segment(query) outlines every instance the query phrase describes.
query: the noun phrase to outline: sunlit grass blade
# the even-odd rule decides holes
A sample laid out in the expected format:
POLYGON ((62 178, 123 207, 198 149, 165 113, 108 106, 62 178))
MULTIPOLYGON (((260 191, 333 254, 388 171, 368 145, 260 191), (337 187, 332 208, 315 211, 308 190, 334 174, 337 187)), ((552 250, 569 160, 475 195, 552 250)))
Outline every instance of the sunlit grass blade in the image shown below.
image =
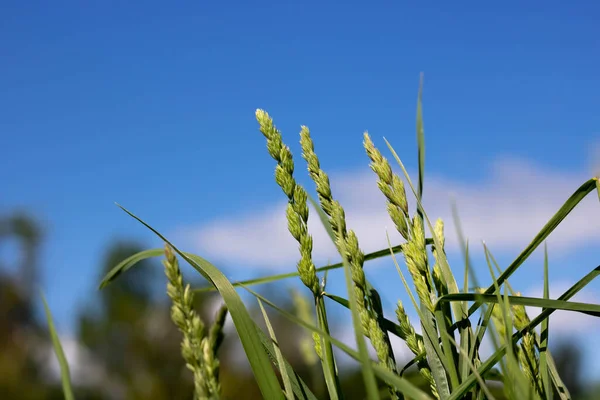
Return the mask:
POLYGON ((489 390, 483 378, 480 376, 471 360, 469 355, 462 347, 458 345, 450 335, 446 332, 442 332, 442 334, 447 335, 449 340, 451 341, 456 348, 459 348, 461 358, 463 359, 464 365, 465 363, 475 376, 478 382, 480 387, 485 394, 488 400, 495 400, 495 398, 489 390))
POLYGON ((138 263, 146 259, 156 257, 160 257, 164 255, 164 248, 158 248, 156 249, 151 249, 140 252, 130 256, 112 268, 105 276, 101 281, 98 289, 102 289, 108 285, 112 281, 138 263))
MULTIPOLYGON (((339 340, 329 335, 325 332, 291 313, 281 308, 260 294, 247 287, 243 286, 243 288, 267 305, 279 312, 280 314, 294 323, 320 335, 327 336, 330 342, 353 359, 360 362, 363 367, 362 358, 358 351, 353 349, 339 340)), ((373 371, 380 379, 393 386, 408 397, 412 399, 432 400, 431 397, 417 387, 407 379, 396 375, 377 364, 369 358, 368 363, 371 367, 373 371)))
MULTIPOLYGON (((600 266, 598 266, 580 280, 561 295, 557 300, 567 301, 576 294, 600 274, 600 266)), ((514 334, 510 343, 516 343, 522 336, 524 331, 532 330, 552 314, 556 310, 550 309, 543 309, 541 313, 536 317, 523 329, 514 334)), ((478 369, 478 373, 483 376, 503 357, 506 351, 506 344, 491 355, 478 369)), ((471 375, 451 394, 450 400, 459 400, 470 390, 476 382, 476 378, 471 375)), ((482 302, 481 304, 486 304, 482 302)))
MULTIPOLYGON (((550 299, 539 298, 520 296, 507 296, 511 305, 520 305, 553 310, 560 310, 577 312, 596 317, 600 317, 600 305, 596 304, 584 303, 567 301, 550 299)), ((463 293, 444 295, 438 299, 435 308, 439 309, 443 303, 447 302, 466 301, 473 301, 489 303, 498 303, 498 298, 493 294, 463 293)))
MULTIPOLYGON (((303 400, 317 400, 317 399, 310 389, 298 374, 294 370, 287 360, 283 356, 283 365, 290 380, 292 387, 292 389, 297 398, 303 400)), ((258 327, 254 321, 253 322, 255 329, 260 339, 264 349, 273 363, 279 368, 282 366, 278 363, 275 351, 275 347, 273 344, 271 339, 267 337, 265 333, 258 327)))
POLYGON ((72 388, 69 367, 58 335, 55 328, 51 312, 44 295, 41 292, 41 296, 43 303, 47 320, 49 332, 53 346, 60 368, 62 388, 65 400, 73 400, 75 399, 72 388))
MULTIPOLYGON (((459 365, 458 367, 460 375, 460 381, 462 382, 468 374, 469 368, 468 362, 472 364, 470 356, 473 354, 470 350, 470 346, 475 346, 474 336, 471 333, 467 340, 461 340, 460 347, 460 353, 465 355, 459 358, 459 365)), ((463 280, 463 292, 467 294, 469 285, 469 272, 470 268, 469 257, 469 248, 467 242, 464 248, 465 265, 463 280)), ((462 302, 461 304, 463 316, 466 316, 468 311, 468 302, 462 302)), ((465 318, 463 321, 468 324, 470 324, 469 318, 465 318)))
MULTIPOLYGON (((451 206, 453 219, 458 240, 463 254, 465 266, 463 280, 463 292, 466 293, 469 291, 469 278, 471 278, 473 285, 478 286, 478 282, 469 253, 469 243, 464 234, 458 212, 458 208, 455 201, 452 201, 451 206)), ((479 356, 479 344, 485 331, 485 325, 478 325, 478 332, 473 332, 472 328, 461 331, 461 336, 460 347, 469 354, 468 360, 470 361, 479 356)), ((471 323, 468 317, 468 302, 461 302, 461 317, 457 322, 464 323, 470 327, 471 323)), ((464 358, 460 358, 459 365, 460 378, 461 382, 466 378, 469 372, 468 366, 464 360, 464 358)), ((475 397, 479 393, 476 390, 475 397)), ((481 318, 479 322, 484 322, 481 318)))
POLYGON ((558 397, 562 400, 572 400, 571 394, 566 386, 560 377, 555 363, 550 352, 547 352, 547 362, 548 368, 552 382, 554 386, 557 390, 558 397))
MULTIPOLYGON (((516 271, 522 264, 533 252, 554 230, 567 216, 590 192, 596 188, 596 183, 595 179, 590 179, 580 186, 567 200, 564 204, 550 220, 545 225, 532 241, 497 279, 496 283, 500 285, 516 271)), ((470 316, 479 308, 480 304, 475 302, 468 311, 470 316)), ((489 295, 495 289, 493 284, 488 287, 485 293, 489 295)))
MULTIPOLYGON (((323 371, 326 384, 331 400, 336 400, 343 397, 339 380, 338 373, 331 342, 325 337, 321 337, 321 347, 323 354, 321 361, 323 371)), ((327 316, 327 312, 323 297, 319 296, 316 301, 316 306, 317 320, 320 328, 329 334, 329 326, 327 316)))
POLYGON ((423 75, 421 72, 420 80, 417 104, 416 129, 417 140, 418 148, 418 193, 419 199, 422 199, 423 194, 425 163, 425 147, 424 132, 422 114, 422 102, 423 80, 423 75))
POLYGON ((257 299, 260 308, 268 331, 272 341, 277 362, 280 372, 284 386, 284 392, 287 400, 294 400, 294 396, 292 388, 290 379, 284 364, 283 357, 281 350, 274 331, 270 321, 267 313, 260 299, 257 299))
MULTIPOLYGON (((336 400, 342 397, 340 382, 334 357, 332 345, 327 337, 321 337, 324 358, 321 361, 327 388, 330 395, 331 400, 336 400)), ((325 303, 323 297, 320 295, 316 302, 316 310, 319 326, 329 335, 329 329, 325 303)), ((333 238, 334 234, 326 215, 321 209, 318 203, 310 195, 306 195, 308 199, 313 206, 317 213, 320 221, 330 237, 333 238)), ((325 286, 326 277, 323 282, 325 286)))
POLYGON ((263 349, 252 320, 243 302, 227 278, 213 265, 199 256, 189 256, 182 252, 165 237, 145 222, 123 207, 119 205, 122 210, 138 221, 160 238, 211 283, 219 292, 228 309, 249 362, 259 388, 264 398, 273 399, 282 399, 283 395, 278 380, 272 367, 269 358, 263 349))
MULTIPOLYGON (((541 326, 539 354, 540 360, 540 373, 543 385, 544 392, 547 400, 552 400, 553 395, 548 370, 547 358, 549 326, 549 318, 543 321, 541 326)), ((549 283, 548 260, 547 244, 545 242, 544 253, 544 279, 543 298, 547 300, 549 299, 549 283)))
MULTIPOLYGON (((446 369, 441 361, 433 351, 433 346, 440 346, 437 342, 430 339, 427 334, 424 338, 424 344, 426 348, 428 360, 435 380, 440 389, 439 393, 441 398, 444 399, 448 396, 444 389, 448 384, 446 376, 447 370, 452 386, 458 385, 458 376, 454 362, 454 349, 449 343, 446 337, 442 335, 444 353, 446 369)), ((424 211, 422 203, 424 185, 425 163, 425 145, 422 112, 423 74, 421 74, 417 104, 416 128, 418 151, 418 190, 417 194, 418 202, 417 208, 419 217, 423 220, 424 211)), ((425 317, 421 319, 421 323, 428 325, 430 330, 434 331, 434 323, 437 322, 440 332, 446 329, 446 318, 452 319, 451 315, 446 315, 443 313, 438 313, 434 314, 429 317, 430 312, 423 305, 422 310, 425 317)), ((444 279, 448 280, 447 274, 444 274, 444 279)), ((430 225, 431 233, 435 232, 430 225)), ((435 233, 434 236, 434 242, 436 242, 435 233)), ((441 258, 445 258, 442 254, 441 258)))

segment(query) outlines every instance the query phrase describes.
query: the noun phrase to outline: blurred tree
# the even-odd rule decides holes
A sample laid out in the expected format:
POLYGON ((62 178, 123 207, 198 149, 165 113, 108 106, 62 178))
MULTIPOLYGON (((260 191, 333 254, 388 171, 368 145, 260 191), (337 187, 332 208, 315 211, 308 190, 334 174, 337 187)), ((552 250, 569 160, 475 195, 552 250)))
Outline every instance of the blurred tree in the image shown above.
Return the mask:
MULTIPOLYGON (((58 399, 63 397, 56 384, 45 380, 43 358, 44 351, 49 344, 44 327, 36 318, 32 294, 37 281, 37 259, 41 238, 40 229, 35 220, 25 214, 19 213, 0 218, 0 246, 14 240, 18 242, 20 251, 15 276, 11 276, 4 271, 0 271, 0 399, 58 399)), ((2 260, 2 265, 9 264, 2 260)))
POLYGON ((585 387, 582 380, 582 350, 579 344, 573 340, 563 339, 555 345, 552 353, 558 373, 571 395, 573 400, 584 399, 585 387))

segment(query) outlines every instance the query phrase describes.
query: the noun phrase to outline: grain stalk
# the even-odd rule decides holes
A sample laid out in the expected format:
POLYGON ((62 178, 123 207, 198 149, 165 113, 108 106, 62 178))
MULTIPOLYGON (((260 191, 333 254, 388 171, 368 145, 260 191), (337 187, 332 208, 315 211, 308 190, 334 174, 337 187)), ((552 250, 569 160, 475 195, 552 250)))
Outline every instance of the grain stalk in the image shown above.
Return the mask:
POLYGON ((168 280, 167 287, 167 294, 172 299, 171 318, 183 335, 181 349, 182 355, 186 363, 187 368, 192 371, 194 380, 194 399, 200 400, 216 399, 220 398, 219 368, 220 364, 216 354, 223 340, 223 329, 228 309, 223 305, 217 312, 214 322, 207 336, 205 326, 193 307, 194 296, 189 284, 184 286, 183 279, 177 259, 171 248, 167 245, 164 250, 166 258, 163 262, 168 280))
MULTIPOLYGON (((289 232, 299 244, 301 258, 297 265, 299 276, 302 282, 313 294, 319 325, 325 332, 329 332, 325 307, 321 289, 312 258, 313 239, 308 232, 308 223, 309 211, 307 203, 307 194, 303 187, 297 183, 293 175, 294 171, 293 156, 288 146, 284 145, 281 133, 276 127, 268 113, 263 110, 257 109, 256 116, 260 130, 267 140, 267 149, 272 158, 277 162, 275 173, 275 180, 288 198, 286 213, 289 232)), ((313 336, 315 351, 321 360, 329 393, 332 399, 337 399, 341 392, 333 350, 331 343, 315 333, 313 336)), ((302 131, 307 130, 303 125, 302 131)))
MULTIPOLYGON (((364 262, 364 253, 360 250, 358 239, 354 231, 347 229, 344 210, 340 203, 333 198, 328 175, 321 169, 308 128, 303 127, 301 133, 301 144, 303 152, 303 157, 307 162, 309 174, 315 183, 321 208, 328 217, 330 225, 335 237, 336 246, 345 256, 350 267, 352 281, 354 285, 354 291, 358 313, 365 337, 369 338, 380 362, 384 367, 393 373, 397 373, 396 363, 387 331, 382 327, 383 317, 380 300, 375 289, 368 287, 363 268, 364 262)), ((392 398, 401 397, 394 389, 390 388, 392 398)))

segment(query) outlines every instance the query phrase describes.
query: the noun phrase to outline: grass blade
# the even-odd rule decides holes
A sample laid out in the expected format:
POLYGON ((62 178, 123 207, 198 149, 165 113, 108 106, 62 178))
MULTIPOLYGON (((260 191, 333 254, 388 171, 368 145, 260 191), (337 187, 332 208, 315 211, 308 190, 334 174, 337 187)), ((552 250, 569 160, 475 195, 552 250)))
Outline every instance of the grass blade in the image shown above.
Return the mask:
MULTIPOLYGON (((361 355, 347 345, 331 336, 322 330, 305 321, 293 314, 281 308, 260 294, 247 287, 243 286, 243 288, 266 304, 279 312, 283 316, 296 324, 320 335, 325 336, 338 348, 356 361, 362 362, 361 355)), ((433 400, 427 394, 418 388, 407 379, 396 375, 369 359, 369 363, 374 372, 378 377, 396 388, 408 397, 412 399, 425 400, 433 400)))
MULTIPOLYGON (((520 296, 506 296, 511 305, 519 305, 535 307, 552 310, 560 310, 578 312, 596 317, 600 317, 600 305, 594 304, 539 298, 520 296)), ((489 303, 495 303, 500 304, 503 300, 499 300, 495 294, 461 293, 451 294, 441 296, 435 306, 438 310, 444 302, 465 301, 473 301, 489 303)))
MULTIPOLYGON (((337 400, 341 395, 341 388, 338 375, 331 343, 326 336, 321 336, 322 344, 324 351, 324 355, 322 362, 324 376, 331 400, 337 400)), ((322 295, 317 299, 316 310, 319 327, 329 334, 329 330, 325 304, 322 295)), ((320 222, 325 228, 329 236, 333 239, 334 235, 327 217, 318 204, 309 194, 307 197, 317 212, 320 222)))
MULTIPOLYGON (((297 398, 303 400, 317 400, 317 399, 310 389, 298 374, 294 371, 292 367, 286 359, 283 357, 283 365, 290 380, 291 381, 292 389, 297 398)), ((253 322, 255 329, 263 347, 273 363, 279 368, 281 368, 281 364, 277 361, 277 357, 275 353, 275 347, 272 342, 253 320, 253 322)))
POLYGON ((424 178, 425 149, 424 130, 423 126, 422 111, 422 101, 423 79, 423 75, 421 72, 417 104, 416 129, 417 140, 418 148, 418 195, 420 200, 423 194, 424 178))
POLYGON ((123 207, 119 205, 120 208, 158 236, 212 284, 220 293, 228 309, 239 336, 259 388, 264 398, 275 399, 282 399, 283 395, 277 378, 267 355, 264 351, 252 320, 243 302, 227 278, 213 265, 199 256, 189 256, 182 252, 165 237, 145 222, 123 207))
POLYGON ((269 319, 266 311, 260 299, 257 299, 260 308, 263 315, 267 329, 271 338, 273 345, 275 354, 284 386, 285 390, 284 392, 287 400, 294 400, 294 396, 289 376, 284 365, 283 358, 275 333, 269 319))
POLYGON ((442 332, 442 334, 447 335, 448 339, 452 342, 455 347, 459 349, 461 357, 464 361, 463 362, 470 368, 472 372, 475 376, 481 388, 485 394, 488 400, 495 400, 494 396, 491 393, 488 388, 483 379, 478 373, 474 365, 471 361, 467 352, 455 342, 453 338, 446 332, 442 332))
POLYGON ((44 295, 41 293, 43 303, 47 320, 49 332, 50 334, 54 350, 60 366, 62 387, 65 400, 73 400, 75 399, 73 394, 70 376, 69 366, 67 361, 59 338, 55 328, 51 312, 44 295))
MULTIPOLYGON (((325 380, 331 400, 338 400, 341 396, 341 388, 332 346, 330 341, 325 337, 321 337, 321 344, 323 352, 324 353, 321 362, 325 380)), ((329 334, 329 329, 326 310, 322 295, 316 299, 316 306, 317 320, 320 328, 329 334)))
MULTIPOLYGON (((596 180, 592 178, 580 186, 567 200, 564 204, 550 220, 545 225, 532 241, 519 255, 499 277, 496 281, 498 287, 517 270, 517 269, 533 252, 554 230, 567 216, 590 192, 596 188, 596 180)), ((479 307, 481 303, 474 303, 469 310, 469 316, 473 314, 479 307)), ((493 293, 495 285, 491 284, 485 292, 487 294, 493 293)))
POLYGON ((98 289, 102 289, 105 287, 123 273, 125 272, 138 263, 146 259, 154 257, 162 257, 164 254, 164 248, 156 248, 158 249, 153 249, 142 251, 131 256, 122 261, 117 265, 110 270, 101 281, 98 289))
MULTIPOLYGON (((566 301, 570 299, 600 274, 600 265, 594 269, 561 295, 558 300, 566 301)), ((545 309, 522 330, 515 333, 512 337, 511 343, 516 343, 522 336, 524 331, 531 330, 536 327, 544 320, 550 316, 555 311, 551 309, 545 309)), ((488 371, 503 357, 507 349, 506 343, 495 352, 478 368, 478 372, 481 376, 485 376, 488 371)), ((476 382, 476 378, 471 374, 452 394, 449 400, 459 400, 470 390, 476 382)))
MULTIPOLYGON (((232 282, 233 287, 256 285, 268 283, 290 278, 299 277, 298 271, 286 273, 269 275, 264 277, 232 282)), ((390 254, 390 248, 379 250, 365 255, 365 267, 367 261, 373 260, 389 256, 390 254)), ((317 268, 315 272, 325 272, 336 269, 343 268, 343 262, 340 262, 328 265, 317 268)), ((209 286, 208 287, 195 289, 194 292, 201 292, 214 291, 215 287, 209 286)), ((392 248, 394 253, 398 253, 402 252, 402 247, 405 245, 397 245, 392 248)), ((434 244, 431 238, 426 238, 426 245, 434 244)), ((152 252, 158 251, 160 253, 161 249, 147 251, 152 252)), ((160 254, 155 255, 150 255, 150 257, 159 256, 160 254)))
MULTIPOLYGON (((543 385, 545 395, 547 400, 552 400, 553 395, 548 371, 547 355, 548 345, 549 323, 549 318, 542 321, 541 329, 539 353, 540 361, 540 373, 543 385)), ((544 299, 549 300, 549 284, 548 261, 548 257, 547 244, 545 244, 544 251, 544 286, 543 293, 544 299)))

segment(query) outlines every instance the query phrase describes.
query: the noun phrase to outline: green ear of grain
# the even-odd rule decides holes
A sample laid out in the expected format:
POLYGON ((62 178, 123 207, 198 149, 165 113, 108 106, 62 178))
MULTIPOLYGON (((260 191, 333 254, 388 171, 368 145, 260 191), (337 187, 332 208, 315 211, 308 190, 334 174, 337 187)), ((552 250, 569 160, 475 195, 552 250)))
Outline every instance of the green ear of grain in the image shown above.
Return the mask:
POLYGON ((60 366, 62 387, 65 400, 73 400, 75 399, 72 388, 70 376, 69 366, 67 361, 58 335, 55 328, 51 312, 43 293, 41 293, 41 296, 43 303, 47 320, 49 332, 55 353, 60 366))
POLYGON ((286 399, 289 400, 294 400, 294 396, 290 379, 286 369, 284 365, 284 360, 275 333, 268 317, 268 315, 260 299, 257 299, 260 308, 268 331, 272 341, 275 354, 284 386, 286 399))
POLYGON ((138 221, 168 244, 186 261, 211 283, 220 293, 228 309, 239 336, 259 388, 264 398, 273 399, 282 399, 283 395, 277 378, 267 355, 263 349, 254 324, 248 312, 241 299, 227 278, 213 265, 199 256, 190 256, 182 252, 165 237, 148 224, 132 213, 119 205, 122 210, 138 221))
MULTIPOLYGON (((567 301, 581 290, 600 274, 600 266, 598 266, 580 280, 561 295, 557 300, 567 301)), ((530 330, 536 327, 553 313, 555 310, 545 309, 522 330, 515 333, 512 337, 511 343, 516 343, 522 336, 524 331, 530 330)), ((496 351, 478 368, 478 372, 481 376, 485 376, 488 371, 503 357, 506 351, 506 344, 496 351)), ((449 400, 457 400, 462 399, 465 394, 476 384, 476 378, 471 374, 452 394, 449 400)))
MULTIPOLYGON (((327 337, 332 343, 342 351, 355 360, 362 363, 362 358, 360 354, 342 342, 329 335, 322 330, 305 321, 293 314, 281 308, 260 294, 247 287, 243 286, 243 288, 267 305, 279 312, 280 314, 294 323, 320 335, 327 337)), ((380 379, 393 386, 408 397, 417 400, 432 400, 431 397, 417 387, 408 380, 397 375, 378 365, 369 358, 368 361, 373 371, 380 379)))
MULTIPOLYGON (((356 305, 355 293, 353 283, 351 279, 351 275, 350 266, 345 255, 345 247, 343 241, 340 241, 341 246, 339 252, 343 263, 346 281, 346 286, 349 297, 350 308, 355 336, 360 357, 361 368, 366 390, 367 398, 372 399, 379 399, 379 392, 373 369, 366 344, 365 337, 356 305)), ((313 198, 309 195, 309 200, 313 205, 319 216, 320 221, 327 232, 334 245, 336 245, 335 235, 332 229, 327 216, 321 208, 313 198)), ((338 226, 343 226, 342 222, 338 220, 338 226)))
MULTIPOLYGON (((440 351, 431 352, 437 347, 441 349, 438 343, 431 340, 425 340, 424 344, 426 347, 428 360, 441 397, 445 399, 445 393, 450 390, 448 384, 445 373, 440 368, 442 365, 448 373, 453 388, 459 385, 457 367, 454 362, 456 349, 452 346, 446 345, 441 358, 438 354, 440 351)), ((434 244, 437 248, 441 249, 440 241, 431 222, 424 209, 420 193, 415 189, 411 179, 404 165, 394 149, 388 141, 384 138, 385 142, 399 166, 401 167, 408 184, 416 198, 418 215, 427 225, 432 233, 432 237, 434 244)), ((451 271, 444 253, 440 251, 440 256, 438 260, 443 278, 450 293, 459 293, 457 284, 451 271)), ((461 326, 460 331, 461 342, 466 341, 472 334, 470 327, 461 326)), ((434 331, 433 320, 429 318, 421 318, 423 328, 432 332, 434 331)), ((462 314, 461 306, 452 304, 454 314, 461 320, 467 317, 462 314)), ((440 329, 446 329, 446 322, 439 313, 437 320, 440 329)), ((447 327, 449 334, 453 333, 449 326, 447 327)), ((446 315, 448 319, 452 320, 452 315, 446 315)), ((423 337, 425 338, 432 335, 428 334, 423 337)), ((441 340, 446 341, 444 335, 441 340)))

